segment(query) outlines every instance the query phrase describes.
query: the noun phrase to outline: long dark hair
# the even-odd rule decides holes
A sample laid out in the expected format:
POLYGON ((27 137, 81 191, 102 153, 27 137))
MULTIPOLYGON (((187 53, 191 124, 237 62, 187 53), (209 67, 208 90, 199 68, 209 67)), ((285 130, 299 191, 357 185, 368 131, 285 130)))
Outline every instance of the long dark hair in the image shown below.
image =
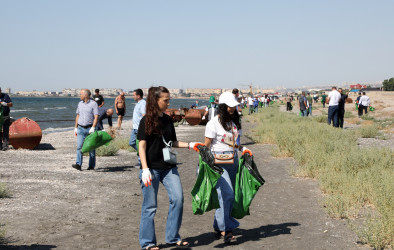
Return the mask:
POLYGON ((158 87, 150 87, 148 91, 148 95, 146 101, 146 111, 145 118, 146 116, 145 125, 145 132, 147 135, 156 134, 160 135, 163 133, 160 129, 160 125, 159 118, 160 112, 159 107, 157 103, 161 95, 161 93, 169 93, 169 91, 166 87, 160 86, 158 87))
POLYGON ((218 111, 219 118, 218 116, 218 118, 220 123, 226 131, 230 131, 232 129, 232 125, 231 121, 233 121, 239 131, 241 128, 241 126, 239 114, 237 110, 236 109, 232 115, 227 111, 228 106, 225 104, 219 104, 218 111))

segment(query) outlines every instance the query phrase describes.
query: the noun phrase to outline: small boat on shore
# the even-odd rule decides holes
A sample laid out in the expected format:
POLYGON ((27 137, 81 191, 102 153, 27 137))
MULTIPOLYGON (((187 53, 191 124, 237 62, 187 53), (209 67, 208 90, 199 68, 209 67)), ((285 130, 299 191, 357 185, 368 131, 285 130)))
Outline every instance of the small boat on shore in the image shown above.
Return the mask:
POLYGON ((24 149, 33 149, 38 146, 42 138, 42 131, 39 125, 34 121, 26 117, 24 117, 14 121, 10 126, 9 131, 9 142, 13 147, 15 149, 21 148, 24 149))

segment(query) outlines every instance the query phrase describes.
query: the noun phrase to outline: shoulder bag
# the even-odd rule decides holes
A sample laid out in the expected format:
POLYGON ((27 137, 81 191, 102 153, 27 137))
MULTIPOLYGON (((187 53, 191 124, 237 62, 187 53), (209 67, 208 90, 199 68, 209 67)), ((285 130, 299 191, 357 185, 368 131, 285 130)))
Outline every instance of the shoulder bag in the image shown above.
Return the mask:
POLYGON ((176 164, 177 162, 176 155, 177 157, 177 152, 173 149, 172 148, 172 141, 169 141, 168 144, 165 140, 163 135, 162 138, 162 139, 165 145, 166 146, 162 149, 164 162, 170 164, 176 164))

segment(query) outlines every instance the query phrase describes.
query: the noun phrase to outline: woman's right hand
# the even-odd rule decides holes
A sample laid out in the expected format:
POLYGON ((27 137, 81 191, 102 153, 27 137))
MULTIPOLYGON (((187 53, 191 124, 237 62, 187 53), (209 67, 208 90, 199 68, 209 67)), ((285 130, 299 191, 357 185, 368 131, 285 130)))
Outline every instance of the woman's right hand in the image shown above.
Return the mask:
POLYGON ((152 178, 151 173, 149 169, 150 168, 144 168, 146 169, 142 169, 142 178, 141 178, 145 186, 148 187, 150 185, 151 185, 152 178))

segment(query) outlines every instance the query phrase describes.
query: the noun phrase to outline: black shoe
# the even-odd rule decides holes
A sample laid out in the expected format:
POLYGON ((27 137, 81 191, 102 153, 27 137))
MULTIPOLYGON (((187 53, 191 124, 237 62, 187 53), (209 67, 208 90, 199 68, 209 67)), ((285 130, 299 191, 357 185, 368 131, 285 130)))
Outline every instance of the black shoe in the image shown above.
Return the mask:
POLYGON ((80 171, 81 171, 81 166, 77 164, 72 164, 72 167, 80 171))
POLYGON ((96 168, 92 167, 88 167, 87 170, 94 170, 96 168))

